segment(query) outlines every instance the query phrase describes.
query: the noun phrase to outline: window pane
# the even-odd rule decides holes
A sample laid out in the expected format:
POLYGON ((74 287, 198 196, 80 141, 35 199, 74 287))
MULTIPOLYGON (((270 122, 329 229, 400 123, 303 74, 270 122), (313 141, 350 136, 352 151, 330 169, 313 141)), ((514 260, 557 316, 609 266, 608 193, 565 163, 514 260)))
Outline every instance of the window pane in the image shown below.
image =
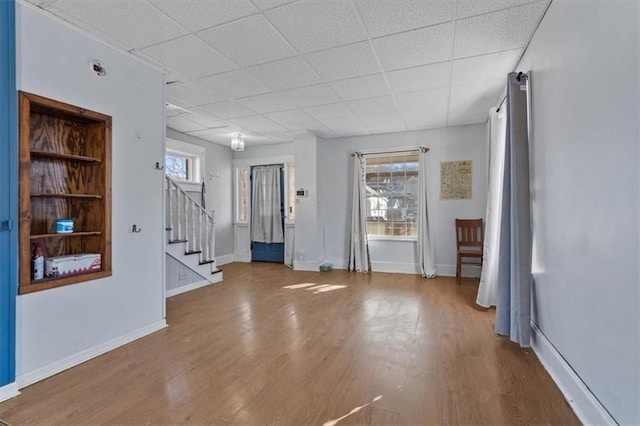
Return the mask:
POLYGON ((174 154, 165 154, 165 171, 166 175, 176 180, 185 181, 189 181, 189 159, 185 157, 174 154))
POLYGON ((417 235, 416 221, 417 217, 418 159, 417 155, 396 155, 387 157, 374 157, 366 159, 366 179, 367 229, 368 235, 384 235, 413 236, 417 235))
POLYGON ((238 218, 239 222, 249 222, 249 168, 244 168, 240 169, 239 178, 239 216, 238 218))
POLYGON ((289 164, 288 169, 289 188, 288 189, 288 208, 289 210, 288 217, 290 221, 295 221, 295 203, 296 199, 295 180, 295 167, 293 164, 289 164))

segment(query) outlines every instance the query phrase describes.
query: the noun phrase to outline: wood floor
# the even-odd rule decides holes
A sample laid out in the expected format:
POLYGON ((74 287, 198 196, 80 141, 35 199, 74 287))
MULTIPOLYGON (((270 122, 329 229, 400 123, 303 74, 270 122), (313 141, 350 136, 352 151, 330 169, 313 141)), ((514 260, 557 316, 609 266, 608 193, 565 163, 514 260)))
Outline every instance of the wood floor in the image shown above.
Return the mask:
POLYGON ((459 286, 452 277, 426 280, 414 275, 373 273, 357 274, 344 271, 318 272, 294 272, 279 264, 230 264, 224 267, 224 282, 170 298, 166 304, 169 327, 25 389, 20 396, 0 404, 0 418, 14 425, 62 424, 66 425, 229 424, 321 425, 372 424, 380 425, 467 424, 580 424, 531 350, 524 350, 492 333, 494 312, 478 309, 474 303, 478 280, 463 280, 459 286), (328 286, 282 287, 307 283, 328 286))

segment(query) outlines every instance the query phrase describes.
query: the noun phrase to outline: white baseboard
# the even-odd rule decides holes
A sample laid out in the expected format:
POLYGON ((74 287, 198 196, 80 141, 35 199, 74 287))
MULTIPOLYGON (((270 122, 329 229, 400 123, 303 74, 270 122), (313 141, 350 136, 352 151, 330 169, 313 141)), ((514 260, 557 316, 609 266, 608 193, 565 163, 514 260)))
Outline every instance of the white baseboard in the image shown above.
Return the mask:
POLYGON ((227 264, 234 262, 235 255, 232 253, 233 254, 229 254, 221 256, 216 257, 216 265, 219 266, 227 264))
POLYGON ((292 269, 299 271, 314 271, 318 272, 319 270, 319 262, 315 261, 306 261, 294 260, 294 268, 292 269))
POLYGON ((238 262, 249 263, 251 262, 251 254, 250 252, 248 253, 234 253, 234 262, 238 262))
POLYGON ((161 329, 167 326, 165 319, 156 322, 85 350, 35 370, 19 375, 16 379, 17 386, 21 389, 39 381, 52 376, 77 365, 145 336, 161 329))
POLYGON ((13 382, 1 387, 0 388, 0 402, 7 400, 16 396, 20 394, 17 383, 13 382))
MULTIPOLYGON (((436 275, 441 276, 456 277, 456 265, 436 264, 436 275)), ((480 278, 481 272, 481 267, 472 265, 462 265, 462 276, 466 278, 480 278)))
POLYGON ((223 273, 221 270, 219 273, 213 274, 211 280, 203 280, 169 290, 166 291, 166 298, 167 298, 190 291, 206 286, 222 281, 223 277, 223 273))
POLYGON ((371 261, 371 268, 373 272, 399 273, 412 274, 420 274, 419 265, 413 262, 409 263, 404 263, 381 261, 371 261))
POLYGON ((538 358, 559 388, 576 415, 583 424, 588 425, 618 425, 615 421, 562 356, 551 343, 536 325, 532 321, 531 347, 536 354, 538 358))

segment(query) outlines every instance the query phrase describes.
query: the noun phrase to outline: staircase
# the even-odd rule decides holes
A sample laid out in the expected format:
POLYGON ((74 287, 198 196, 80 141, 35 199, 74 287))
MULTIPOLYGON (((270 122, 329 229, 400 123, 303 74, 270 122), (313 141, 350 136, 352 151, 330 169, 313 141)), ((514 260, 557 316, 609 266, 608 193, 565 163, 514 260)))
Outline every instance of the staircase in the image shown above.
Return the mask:
POLYGON ((216 267, 215 256, 215 221, 213 212, 209 213, 177 184, 173 179, 166 177, 166 220, 167 242, 165 246, 166 253, 200 276, 209 283, 221 282, 223 277, 222 271, 216 267))

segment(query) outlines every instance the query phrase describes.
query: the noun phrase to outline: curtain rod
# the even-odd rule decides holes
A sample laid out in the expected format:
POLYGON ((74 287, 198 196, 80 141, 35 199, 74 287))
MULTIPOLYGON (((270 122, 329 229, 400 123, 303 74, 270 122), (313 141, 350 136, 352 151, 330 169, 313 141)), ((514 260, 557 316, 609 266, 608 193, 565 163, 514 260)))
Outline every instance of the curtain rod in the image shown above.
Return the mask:
MULTIPOLYGON (((423 146, 409 149, 390 150, 361 153, 360 154, 364 156, 371 155, 388 154, 395 153, 416 152, 422 151, 423 152, 428 152, 430 148, 426 147, 421 147, 423 146)), ((352 157, 356 155, 356 153, 352 153, 351 155, 352 157)))

